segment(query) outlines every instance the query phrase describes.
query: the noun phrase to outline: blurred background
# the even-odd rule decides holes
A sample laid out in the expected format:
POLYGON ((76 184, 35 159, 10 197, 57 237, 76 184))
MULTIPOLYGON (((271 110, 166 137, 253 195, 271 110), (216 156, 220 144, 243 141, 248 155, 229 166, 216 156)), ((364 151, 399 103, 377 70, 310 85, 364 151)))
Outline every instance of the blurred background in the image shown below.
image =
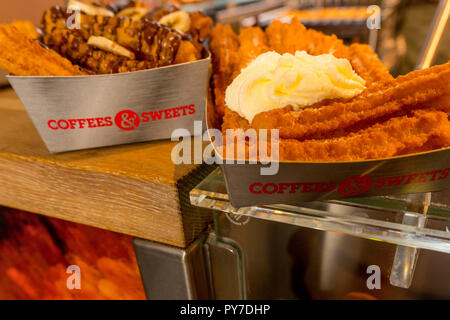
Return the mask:
MULTIPOLYGON (((299 17, 302 22, 309 27, 318 29, 327 33, 333 33, 349 42, 355 41, 369 43, 373 46, 394 75, 407 73, 415 67, 436 9, 438 0, 386 0, 382 1, 362 0, 217 0, 176 0, 184 9, 191 11, 203 11, 214 18, 216 22, 232 24, 237 30, 240 26, 258 25, 265 26, 275 19, 289 20, 293 16, 299 17), (367 26, 367 20, 373 11, 367 9, 371 5, 376 5, 380 8, 381 20, 381 28, 370 30, 367 26)), ((38 26, 43 11, 53 5, 62 5, 64 0, 16 0, 14 1, 0 1, 0 22, 10 22, 17 20, 29 19, 38 26)), ((450 27, 446 29, 434 61, 436 65, 450 60, 450 27)), ((153 7, 170 1, 156 0, 146 0, 153 7)))

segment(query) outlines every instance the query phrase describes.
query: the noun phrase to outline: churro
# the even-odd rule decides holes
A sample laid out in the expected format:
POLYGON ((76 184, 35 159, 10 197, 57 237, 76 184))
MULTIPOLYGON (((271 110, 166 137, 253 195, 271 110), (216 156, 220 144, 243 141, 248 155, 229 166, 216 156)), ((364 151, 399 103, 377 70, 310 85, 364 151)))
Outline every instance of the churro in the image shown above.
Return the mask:
POLYGON ((450 146, 450 124, 446 113, 434 111, 420 111, 415 112, 411 117, 406 116, 390 119, 386 122, 377 124, 368 128, 344 137, 328 139, 300 141, 293 139, 280 139, 280 159, 284 160, 307 161, 353 161, 391 157, 419 151, 424 151, 446 147, 450 146))
POLYGON ((233 74, 238 65, 239 61, 238 59, 239 41, 238 37, 234 32, 229 25, 225 25, 218 24, 212 29, 210 47, 212 52, 213 66, 213 80, 215 103, 215 110, 219 117, 222 117, 225 113, 225 88, 231 83, 233 74))
POLYGON ((70 61, 62 57, 54 51, 44 48, 36 41, 31 39, 12 25, 2 24, 0 27, 0 67, 7 70, 12 74, 20 76, 60 76, 83 75, 85 74, 78 66, 74 66, 70 61))

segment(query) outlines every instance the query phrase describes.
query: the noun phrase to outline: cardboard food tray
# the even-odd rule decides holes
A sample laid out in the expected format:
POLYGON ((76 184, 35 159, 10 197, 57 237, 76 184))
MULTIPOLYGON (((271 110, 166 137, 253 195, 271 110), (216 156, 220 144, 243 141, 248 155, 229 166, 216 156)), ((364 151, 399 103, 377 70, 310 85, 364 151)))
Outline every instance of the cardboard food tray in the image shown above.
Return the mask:
POLYGON ((33 123, 50 152, 54 153, 170 138, 174 129, 185 128, 193 135, 194 121, 204 121, 205 115, 207 90, 209 78, 210 56, 198 61, 147 70, 119 74, 61 77, 24 76, 6 76, 21 100, 33 123))
MULTIPOLYGON (((279 162, 278 174, 272 175, 261 175, 260 169, 269 165, 247 163, 243 164, 228 164, 223 158, 220 166, 224 176, 230 201, 234 207, 243 207, 255 205, 284 204, 297 204, 303 202, 325 200, 333 200, 347 198, 429 192, 450 189, 450 147, 439 150, 384 159, 346 162, 279 162)), ((219 144, 214 140, 213 144, 216 156, 220 158, 219 144)), ((208 129, 213 127, 208 122, 208 129)))

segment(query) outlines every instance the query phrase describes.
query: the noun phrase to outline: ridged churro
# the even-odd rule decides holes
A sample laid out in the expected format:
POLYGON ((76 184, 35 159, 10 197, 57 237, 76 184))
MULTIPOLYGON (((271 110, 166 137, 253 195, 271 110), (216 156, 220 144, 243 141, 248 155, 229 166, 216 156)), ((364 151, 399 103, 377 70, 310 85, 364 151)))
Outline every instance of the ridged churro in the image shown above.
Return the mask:
POLYGON ((211 40, 210 45, 212 53, 213 65, 213 80, 215 103, 215 109, 219 117, 223 117, 225 110, 225 88, 231 83, 233 74, 237 67, 239 62, 238 58, 239 42, 238 37, 234 32, 229 25, 225 25, 218 24, 211 30, 211 40))
POLYGON ((52 50, 43 48, 37 41, 31 39, 12 25, 4 24, 0 24, 0 67, 7 70, 12 74, 20 76, 61 76, 84 75, 78 66, 74 66, 70 61, 62 57, 57 53, 52 50))
POLYGON ((245 68, 252 61, 261 54, 270 50, 267 37, 260 27, 249 27, 248 28, 242 29, 239 35, 239 45, 238 56, 239 62, 233 74, 232 78, 234 78, 240 73, 241 69, 245 68))
POLYGON ((19 32, 21 32, 31 39, 35 39, 39 38, 39 34, 36 28, 31 21, 25 20, 17 20, 10 23, 15 27, 16 27, 19 32))
POLYGON ((353 67, 358 74, 366 80, 366 86, 370 87, 371 86, 381 81, 386 81, 394 79, 387 69, 370 46, 363 44, 359 44, 355 43, 349 47, 350 53, 350 61, 353 67))
POLYGON ((311 29, 307 29, 300 23, 298 19, 294 18, 291 23, 287 24, 279 21, 275 21, 268 27, 266 31, 271 48, 281 54, 285 53, 289 53, 293 54, 297 51, 305 51, 310 54, 314 55, 327 54, 332 54, 338 58, 349 58, 349 50, 345 45, 342 40, 338 39, 335 35, 326 35, 318 31, 311 29))
POLYGON ((415 111, 412 117, 405 116, 391 119, 384 123, 379 123, 368 128, 344 137, 320 140, 299 141, 294 139, 280 139, 280 160, 308 161, 353 161, 369 159, 384 158, 407 154, 417 151, 424 151, 446 147, 450 145, 450 124, 446 113, 435 111, 415 111))

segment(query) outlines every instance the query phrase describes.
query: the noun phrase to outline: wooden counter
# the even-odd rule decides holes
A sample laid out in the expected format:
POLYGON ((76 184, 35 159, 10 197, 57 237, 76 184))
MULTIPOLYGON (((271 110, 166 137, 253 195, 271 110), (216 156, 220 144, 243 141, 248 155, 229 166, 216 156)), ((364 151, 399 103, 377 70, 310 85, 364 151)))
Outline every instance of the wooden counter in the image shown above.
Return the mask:
POLYGON ((188 192, 213 169, 207 166, 185 165, 175 166, 171 160, 171 151, 176 142, 164 141, 98 149, 54 155, 49 153, 16 95, 11 89, 2 89, 0 93, 0 205, 11 207, 130 235, 180 247, 186 247, 210 223, 212 216, 209 211, 193 207, 189 203, 188 192))

